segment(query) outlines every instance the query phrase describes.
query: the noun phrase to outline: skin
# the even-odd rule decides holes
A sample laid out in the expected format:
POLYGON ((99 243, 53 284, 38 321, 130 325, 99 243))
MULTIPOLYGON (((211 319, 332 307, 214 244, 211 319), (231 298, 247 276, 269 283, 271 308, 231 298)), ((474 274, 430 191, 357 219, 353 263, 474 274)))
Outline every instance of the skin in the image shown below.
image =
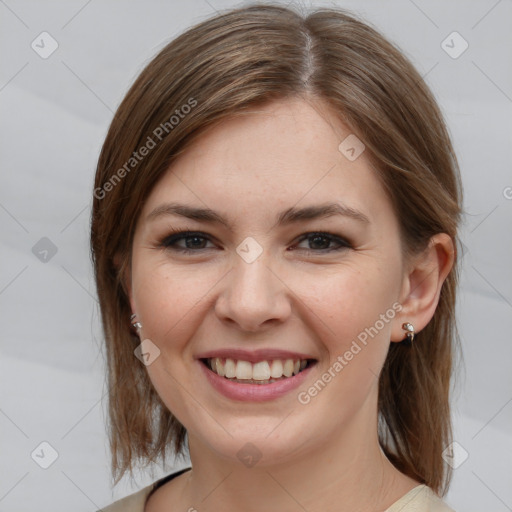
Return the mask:
MULTIPOLYGON (((321 102, 296 98, 272 103, 249 114, 226 121, 203 134, 167 171, 145 202, 135 233, 130 273, 127 280, 131 305, 142 325, 141 340, 150 339, 161 353, 146 369, 160 397, 188 431, 192 470, 161 487, 145 505, 148 512, 197 509, 201 511, 230 510, 383 511, 419 483, 397 471, 380 450, 377 434, 377 381, 390 343, 403 340, 402 322, 411 322, 419 332, 433 316, 442 284, 453 264, 453 245, 448 235, 437 234, 426 251, 414 258, 404 259, 396 215, 364 152, 354 161, 349 161, 337 148, 350 133, 321 102), (307 353, 318 360, 305 385, 276 400, 260 403, 231 401, 213 389, 198 368, 194 355, 215 348, 278 348, 307 353), (397 302, 403 307, 308 405, 297 402, 297 392, 306 390, 347 351, 360 332, 371 326, 397 302), (313 205, 328 202, 340 202, 366 215, 369 223, 338 215, 274 228, 275 217, 286 208, 313 205), (147 219, 156 207, 174 201, 218 211, 229 220, 234 229, 168 214, 147 219), (211 239, 188 240, 194 252, 186 255, 161 244, 171 228, 203 232, 211 239), (243 260, 235 250, 246 237, 254 238, 264 251, 252 264, 243 260), (254 467, 245 467, 236 454, 248 441, 261 451, 261 458, 254 467), (349 240, 353 246, 339 248, 337 241, 302 239, 302 235, 316 231, 330 232, 349 240)), ((176 248, 186 248, 187 239, 179 240, 176 248)))

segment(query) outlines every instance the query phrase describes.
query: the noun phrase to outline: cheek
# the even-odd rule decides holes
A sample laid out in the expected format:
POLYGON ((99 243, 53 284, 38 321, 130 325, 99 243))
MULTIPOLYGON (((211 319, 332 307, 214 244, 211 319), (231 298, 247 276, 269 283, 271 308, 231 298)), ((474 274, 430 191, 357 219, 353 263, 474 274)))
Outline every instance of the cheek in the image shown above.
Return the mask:
POLYGON ((333 400, 337 403, 341 396, 347 415, 362 404, 375 385, 388 351, 392 323, 396 313, 397 285, 398 267, 389 265, 382 267, 367 260, 365 265, 351 266, 336 269, 331 275, 321 279, 302 279, 299 293, 314 314, 308 315, 311 331, 317 339, 327 359, 320 369, 322 376, 334 383, 317 403, 319 407, 333 400))
POLYGON ((303 275, 298 279, 294 290, 299 298, 330 328, 331 337, 340 340, 355 336, 362 330, 372 325, 391 308, 398 295, 397 277, 400 273, 391 266, 363 265, 348 265, 343 268, 338 268, 328 273, 313 275, 303 275))
POLYGON ((378 383, 378 378, 388 352, 392 322, 396 315, 396 299, 397 295, 396 270, 389 268, 387 274, 376 266, 372 268, 339 271, 327 280, 302 280, 302 296, 312 312, 308 317, 311 323, 310 328, 323 348, 326 359, 319 368, 314 382, 299 390, 299 403, 304 404, 311 404, 312 410, 317 411, 313 415, 324 416, 326 410, 333 411, 333 406, 337 413, 332 419, 336 423, 342 418, 350 417, 372 396, 378 383))
MULTIPOLYGON (((134 261, 132 276, 133 292, 136 308, 143 327, 141 336, 152 341, 160 351, 158 356, 146 369, 150 379, 158 394, 167 407, 182 423, 189 424, 191 413, 186 413, 192 406, 188 398, 188 394, 183 392, 183 387, 179 384, 190 378, 190 368, 182 362, 190 360, 190 348, 188 341, 192 338, 200 320, 198 316, 201 309, 201 298, 206 299, 207 293, 213 285, 204 271, 176 268, 148 258, 144 261, 141 257, 140 262, 134 261)), ((201 411, 194 411, 199 416, 201 411)))
POLYGON ((184 344, 189 336, 197 315, 202 309, 221 274, 197 267, 189 266, 176 267, 148 258, 144 261, 141 257, 140 263, 134 262, 132 277, 135 306, 143 326, 143 336, 149 338, 162 348, 172 342, 172 347, 177 348, 184 344))

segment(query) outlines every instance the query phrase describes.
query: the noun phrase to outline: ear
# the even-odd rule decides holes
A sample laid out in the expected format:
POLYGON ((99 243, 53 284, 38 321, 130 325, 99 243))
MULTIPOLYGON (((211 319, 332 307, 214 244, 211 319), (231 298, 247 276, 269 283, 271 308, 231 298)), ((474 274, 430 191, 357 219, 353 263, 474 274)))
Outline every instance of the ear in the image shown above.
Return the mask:
POLYGON ((408 322, 413 325, 416 333, 422 330, 432 319, 438 303, 443 283, 453 267, 455 256, 454 244, 452 239, 447 233, 441 233, 433 236, 430 240, 427 248, 420 254, 413 257, 409 264, 404 277, 400 298, 402 309, 395 319, 391 335, 391 342, 401 342, 405 337, 405 332, 402 328, 403 323, 408 322))
POLYGON ((121 255, 120 253, 116 253, 113 259, 114 265, 120 277, 122 286, 129 299, 131 310, 133 313, 135 310, 132 293, 131 277, 130 266, 128 260, 121 255))

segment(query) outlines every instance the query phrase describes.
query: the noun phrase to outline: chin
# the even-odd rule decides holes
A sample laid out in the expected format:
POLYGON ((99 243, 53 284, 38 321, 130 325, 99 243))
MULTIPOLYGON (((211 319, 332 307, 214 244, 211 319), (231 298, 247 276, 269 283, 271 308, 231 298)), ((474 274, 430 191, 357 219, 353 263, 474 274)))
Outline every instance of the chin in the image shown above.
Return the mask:
MULTIPOLYGON (((202 423, 195 431, 195 435, 189 435, 193 442, 198 441, 202 449, 210 449, 216 456, 231 462, 241 463, 248 468, 258 466, 259 468, 273 466, 285 463, 290 463, 304 451, 305 445, 314 444, 314 439, 304 438, 304 421, 301 422, 302 428, 296 429, 294 424, 287 424, 282 428, 283 424, 289 422, 290 418, 284 419, 286 415, 279 417, 257 417, 237 418, 231 422, 223 421, 223 427, 227 430, 221 429, 215 421, 215 427, 208 422, 202 423)), ((317 428, 307 428, 306 432, 317 432, 317 428)), ((316 433, 315 437, 318 443, 319 437, 316 433)))

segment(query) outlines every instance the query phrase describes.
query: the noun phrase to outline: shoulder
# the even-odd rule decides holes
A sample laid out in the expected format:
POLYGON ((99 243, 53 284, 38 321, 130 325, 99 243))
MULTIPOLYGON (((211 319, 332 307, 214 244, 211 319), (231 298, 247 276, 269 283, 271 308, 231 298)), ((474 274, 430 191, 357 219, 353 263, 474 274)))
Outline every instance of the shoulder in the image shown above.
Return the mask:
POLYGON ((144 512, 145 503, 155 484, 151 484, 130 495, 119 500, 104 508, 96 512, 144 512))
POLYGON ((426 485, 420 485, 410 491, 385 511, 388 512, 456 512, 444 502, 426 485))

